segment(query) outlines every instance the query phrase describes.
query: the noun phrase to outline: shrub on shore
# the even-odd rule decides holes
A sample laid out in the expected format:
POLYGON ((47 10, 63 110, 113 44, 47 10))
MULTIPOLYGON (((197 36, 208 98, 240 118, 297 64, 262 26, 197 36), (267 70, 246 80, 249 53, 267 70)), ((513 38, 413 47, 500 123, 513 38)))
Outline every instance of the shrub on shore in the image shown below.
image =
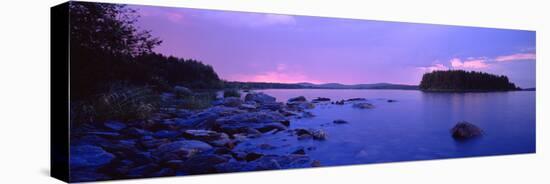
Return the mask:
POLYGON ((72 116, 73 114, 72 120, 81 123, 110 120, 118 120, 125 121, 139 119, 145 119, 147 118, 158 109, 159 101, 160 101, 159 97, 152 92, 152 90, 147 87, 140 87, 130 86, 123 84, 113 84, 107 92, 98 95, 84 101, 76 102, 71 110, 72 116))
POLYGON ((179 104, 177 108, 190 109, 203 109, 207 108, 211 106, 213 101, 217 98, 216 97, 215 93, 211 92, 205 92, 201 93, 198 93, 188 96, 183 99, 183 103, 179 104))
POLYGON ((236 97, 240 98, 241 97, 241 93, 236 89, 228 89, 224 90, 223 94, 224 98, 231 97, 236 97))

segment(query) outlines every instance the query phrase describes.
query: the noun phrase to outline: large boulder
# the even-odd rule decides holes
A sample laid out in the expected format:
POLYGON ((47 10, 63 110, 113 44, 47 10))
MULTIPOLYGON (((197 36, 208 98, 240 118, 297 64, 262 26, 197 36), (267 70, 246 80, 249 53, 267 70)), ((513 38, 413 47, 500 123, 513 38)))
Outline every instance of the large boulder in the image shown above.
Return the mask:
POLYGON ((276 98, 260 92, 261 93, 248 93, 245 97, 245 101, 254 101, 261 104, 266 103, 276 102, 276 98))
POLYGON ((190 157, 196 154, 213 148, 210 145, 201 141, 193 140, 182 140, 180 141, 166 143, 161 145, 153 152, 153 156, 160 160, 165 161, 172 160, 185 159, 190 157))
POLYGON ((464 121, 462 122, 458 122, 451 130, 452 137, 456 139, 467 139, 477 137, 482 135, 484 133, 483 132, 480 128, 473 124, 464 121))
POLYGON ((100 147, 91 145, 81 145, 77 146, 70 146, 70 163, 71 169, 84 168, 96 168, 104 166, 110 163, 114 158, 115 160, 115 155, 111 154, 100 147))

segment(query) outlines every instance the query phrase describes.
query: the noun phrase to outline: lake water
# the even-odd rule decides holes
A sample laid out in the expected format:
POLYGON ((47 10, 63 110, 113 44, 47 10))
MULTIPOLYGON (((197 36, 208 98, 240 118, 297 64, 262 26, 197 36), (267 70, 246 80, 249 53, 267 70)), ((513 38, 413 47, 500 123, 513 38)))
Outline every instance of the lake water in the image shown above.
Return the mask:
POLYGON ((323 166, 419 160, 492 155, 530 153, 535 152, 535 91, 475 93, 429 93, 413 90, 338 90, 316 89, 272 89, 259 91, 276 97, 278 101, 285 102, 289 97, 304 96, 309 100, 319 97, 327 97, 336 100, 361 97, 376 106, 372 109, 360 109, 352 108, 350 104, 343 105, 321 104, 310 110, 316 116, 312 118, 296 119, 291 120, 291 128, 309 128, 322 129, 329 135, 325 141, 311 140, 298 140, 294 137, 288 136, 289 132, 281 132, 255 139, 246 145, 242 145, 237 149, 250 149, 261 144, 270 144, 277 148, 271 149, 263 149, 259 152, 277 154, 288 153, 300 148, 305 148, 307 154, 313 159, 319 160, 323 166), (485 133, 482 137, 465 141, 456 141, 451 137, 450 130, 458 121, 467 121, 480 127, 485 133), (332 124, 335 119, 348 120, 349 124, 332 124), (388 99, 398 100, 389 104, 388 99))

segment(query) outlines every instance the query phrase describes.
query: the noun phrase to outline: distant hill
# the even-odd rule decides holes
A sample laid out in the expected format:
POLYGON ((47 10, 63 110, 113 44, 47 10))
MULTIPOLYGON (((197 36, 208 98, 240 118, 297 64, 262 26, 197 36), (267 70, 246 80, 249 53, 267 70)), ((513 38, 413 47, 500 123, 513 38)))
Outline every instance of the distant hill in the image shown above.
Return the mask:
POLYGON ((448 91, 452 92, 457 91, 459 92, 464 91, 502 91, 521 90, 515 84, 510 82, 507 76, 501 75, 495 75, 487 73, 481 72, 457 70, 450 70, 446 71, 435 71, 428 73, 424 74, 420 83, 419 88, 424 91, 448 91))
POLYGON ((337 83, 332 83, 316 84, 304 82, 302 83, 272 83, 250 82, 226 82, 227 87, 246 88, 253 89, 394 89, 413 90, 417 90, 419 86, 413 85, 394 84, 388 83, 361 84, 348 85, 337 83))

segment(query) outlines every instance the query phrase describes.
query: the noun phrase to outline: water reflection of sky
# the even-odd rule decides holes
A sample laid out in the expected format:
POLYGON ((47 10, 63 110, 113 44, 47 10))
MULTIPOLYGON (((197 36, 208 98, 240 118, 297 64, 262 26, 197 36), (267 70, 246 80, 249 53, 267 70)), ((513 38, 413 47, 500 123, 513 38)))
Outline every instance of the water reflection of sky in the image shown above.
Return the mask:
POLYGON ((290 128, 313 128, 325 130, 328 134, 328 139, 324 141, 308 140, 299 141, 294 137, 289 137, 288 133, 282 132, 256 139, 249 145, 239 145, 238 149, 250 149, 258 151, 254 144, 271 144, 280 148, 271 150, 258 150, 267 153, 289 153, 299 148, 312 148, 305 151, 313 158, 319 160, 325 165, 333 165, 371 163, 414 160, 522 153, 531 153, 535 151, 535 92, 469 93, 425 93, 418 91, 394 90, 261 90, 274 96, 280 101, 284 101, 288 98, 303 95, 310 99, 320 96, 335 99, 361 97, 366 98, 377 107, 363 110, 353 108, 349 105, 340 106, 336 105, 319 105, 311 111, 316 117, 309 119, 292 120, 290 128), (484 130, 486 135, 478 139, 462 142, 458 142, 451 138, 449 130, 456 122, 464 120, 476 124, 484 130), (336 125, 331 122, 336 119, 345 119, 349 124, 336 125), (396 103, 389 103, 384 99, 395 99, 396 103))

